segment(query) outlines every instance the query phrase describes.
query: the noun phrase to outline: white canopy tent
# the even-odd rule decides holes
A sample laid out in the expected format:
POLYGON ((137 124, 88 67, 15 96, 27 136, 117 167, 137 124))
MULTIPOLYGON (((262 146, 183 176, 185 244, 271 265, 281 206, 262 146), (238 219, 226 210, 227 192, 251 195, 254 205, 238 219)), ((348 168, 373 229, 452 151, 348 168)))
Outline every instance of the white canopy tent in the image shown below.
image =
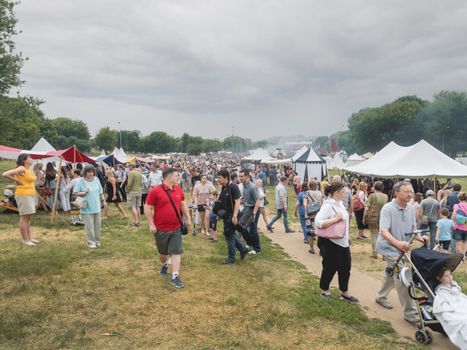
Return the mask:
POLYGON ((43 137, 41 137, 37 143, 32 147, 31 152, 43 152, 56 151, 56 149, 43 137))
POLYGON ((346 157, 344 153, 340 152, 339 152, 337 153, 336 153, 333 159, 332 166, 332 168, 341 169, 343 169, 345 166, 345 162, 344 157, 346 157))
POLYGON ((414 145, 406 147, 403 147, 391 142, 371 158, 359 164, 345 168, 346 171, 363 175, 384 178, 423 178, 446 177, 450 178, 455 177, 467 177, 467 166, 463 165, 436 149, 423 139, 414 145))
POLYGON ((307 148, 302 154, 297 156, 293 158, 293 168, 298 175, 303 181, 307 181, 314 177, 316 177, 320 182, 327 174, 327 170, 326 161, 321 157, 311 148, 307 148))
POLYGON ((260 148, 259 149, 253 150, 251 155, 242 158, 242 161, 258 162, 263 163, 267 163, 273 159, 269 154, 267 150, 260 148))
POLYGON ((356 153, 353 153, 347 160, 347 161, 345 166, 348 167, 356 165, 366 160, 366 159, 356 153))
POLYGON ((127 163, 129 158, 122 148, 118 149, 116 146, 111 154, 112 155, 120 162, 123 163, 127 163))

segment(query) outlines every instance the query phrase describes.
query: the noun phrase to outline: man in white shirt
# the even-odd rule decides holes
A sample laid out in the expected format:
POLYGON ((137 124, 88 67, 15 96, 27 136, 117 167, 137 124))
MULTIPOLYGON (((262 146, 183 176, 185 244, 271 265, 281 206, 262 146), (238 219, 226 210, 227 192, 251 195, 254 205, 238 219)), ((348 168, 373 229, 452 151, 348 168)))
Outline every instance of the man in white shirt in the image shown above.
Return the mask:
POLYGON ((271 233, 273 229, 273 225, 283 214, 284 220, 284 227, 286 233, 291 233, 295 230, 290 229, 288 223, 288 213, 287 211, 288 207, 287 184, 288 179, 286 176, 282 176, 279 183, 276 187, 275 192, 275 199, 276 215, 270 222, 267 226, 267 230, 271 233))
POLYGON ((162 172, 160 169, 160 165, 157 163, 152 163, 151 166, 151 170, 149 174, 148 179, 150 183, 150 188, 152 188, 162 183, 162 172))

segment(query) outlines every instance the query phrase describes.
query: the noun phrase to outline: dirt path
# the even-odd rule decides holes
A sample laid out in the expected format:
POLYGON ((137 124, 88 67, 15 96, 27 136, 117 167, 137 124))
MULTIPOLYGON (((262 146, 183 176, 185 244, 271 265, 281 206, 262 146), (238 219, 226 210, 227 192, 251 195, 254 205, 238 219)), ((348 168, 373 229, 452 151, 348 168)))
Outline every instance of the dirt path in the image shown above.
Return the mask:
MULTIPOLYGON (((359 298, 361 306, 366 313, 371 318, 377 318, 388 321, 400 336, 413 339, 417 328, 403 319, 403 312, 401 307, 395 290, 390 293, 389 299, 394 307, 392 310, 388 310, 375 303, 375 295, 380 286, 380 280, 370 276, 366 273, 360 271, 353 267, 352 269, 350 283, 350 292, 354 295, 359 298)), ((263 222, 259 225, 262 232, 266 232, 266 236, 271 239, 273 243, 277 244, 283 248, 292 258, 301 263, 311 272, 317 276, 321 275, 321 266, 322 258, 317 254, 312 254, 308 253, 308 245, 303 244, 303 234, 300 232, 285 234, 281 219, 274 225, 274 233, 268 233, 263 222)), ((449 340, 448 338, 438 333, 432 332, 434 339, 429 348, 444 350, 453 350, 457 349, 449 340)), ((337 287, 337 274, 332 283, 332 286, 337 287)))

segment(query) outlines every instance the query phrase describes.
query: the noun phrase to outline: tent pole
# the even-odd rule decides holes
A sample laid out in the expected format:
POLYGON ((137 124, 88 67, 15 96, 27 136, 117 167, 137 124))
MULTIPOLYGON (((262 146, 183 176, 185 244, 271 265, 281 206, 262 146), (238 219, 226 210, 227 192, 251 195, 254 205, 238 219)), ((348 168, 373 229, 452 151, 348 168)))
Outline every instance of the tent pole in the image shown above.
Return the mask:
POLYGON ((73 145, 73 170, 75 170, 76 164, 76 147, 77 146, 73 145))
POLYGON ((436 176, 433 176, 433 185, 434 197, 436 200, 437 196, 436 181, 436 176))
POLYGON ((60 158, 58 170, 58 177, 55 190, 54 199, 52 210, 52 213, 50 222, 51 224, 54 222, 54 218, 56 213, 57 203, 57 197, 58 195, 61 178, 61 172, 62 162, 62 158, 60 158))

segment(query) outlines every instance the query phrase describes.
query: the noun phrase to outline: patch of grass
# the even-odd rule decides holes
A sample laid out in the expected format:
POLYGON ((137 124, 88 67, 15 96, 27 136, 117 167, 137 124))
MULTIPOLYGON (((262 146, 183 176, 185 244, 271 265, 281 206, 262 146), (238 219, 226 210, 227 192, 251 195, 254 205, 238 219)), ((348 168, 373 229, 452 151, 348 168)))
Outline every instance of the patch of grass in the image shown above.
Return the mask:
POLYGON ((303 266, 292 260, 278 247, 262 236, 262 253, 231 265, 221 265, 228 252, 222 236, 219 243, 211 245, 203 235, 185 236, 181 276, 187 288, 177 291, 169 284, 169 280, 158 276, 160 265, 157 259, 152 235, 148 234, 145 223, 138 229, 128 227, 128 221, 118 219, 113 207, 110 219, 103 222, 102 247, 92 250, 85 247, 84 228, 75 228, 62 221, 48 227, 47 214, 36 214, 33 219, 33 229, 42 243, 32 248, 22 246, 16 226, 17 218, 13 217, 0 224, 0 277, 0 349, 32 349, 174 349, 306 349, 319 347, 323 349, 386 348, 397 349, 418 348, 412 341, 401 341, 395 337, 387 323, 367 318, 359 307, 339 301, 328 302, 319 297, 317 279, 307 272, 303 266))

